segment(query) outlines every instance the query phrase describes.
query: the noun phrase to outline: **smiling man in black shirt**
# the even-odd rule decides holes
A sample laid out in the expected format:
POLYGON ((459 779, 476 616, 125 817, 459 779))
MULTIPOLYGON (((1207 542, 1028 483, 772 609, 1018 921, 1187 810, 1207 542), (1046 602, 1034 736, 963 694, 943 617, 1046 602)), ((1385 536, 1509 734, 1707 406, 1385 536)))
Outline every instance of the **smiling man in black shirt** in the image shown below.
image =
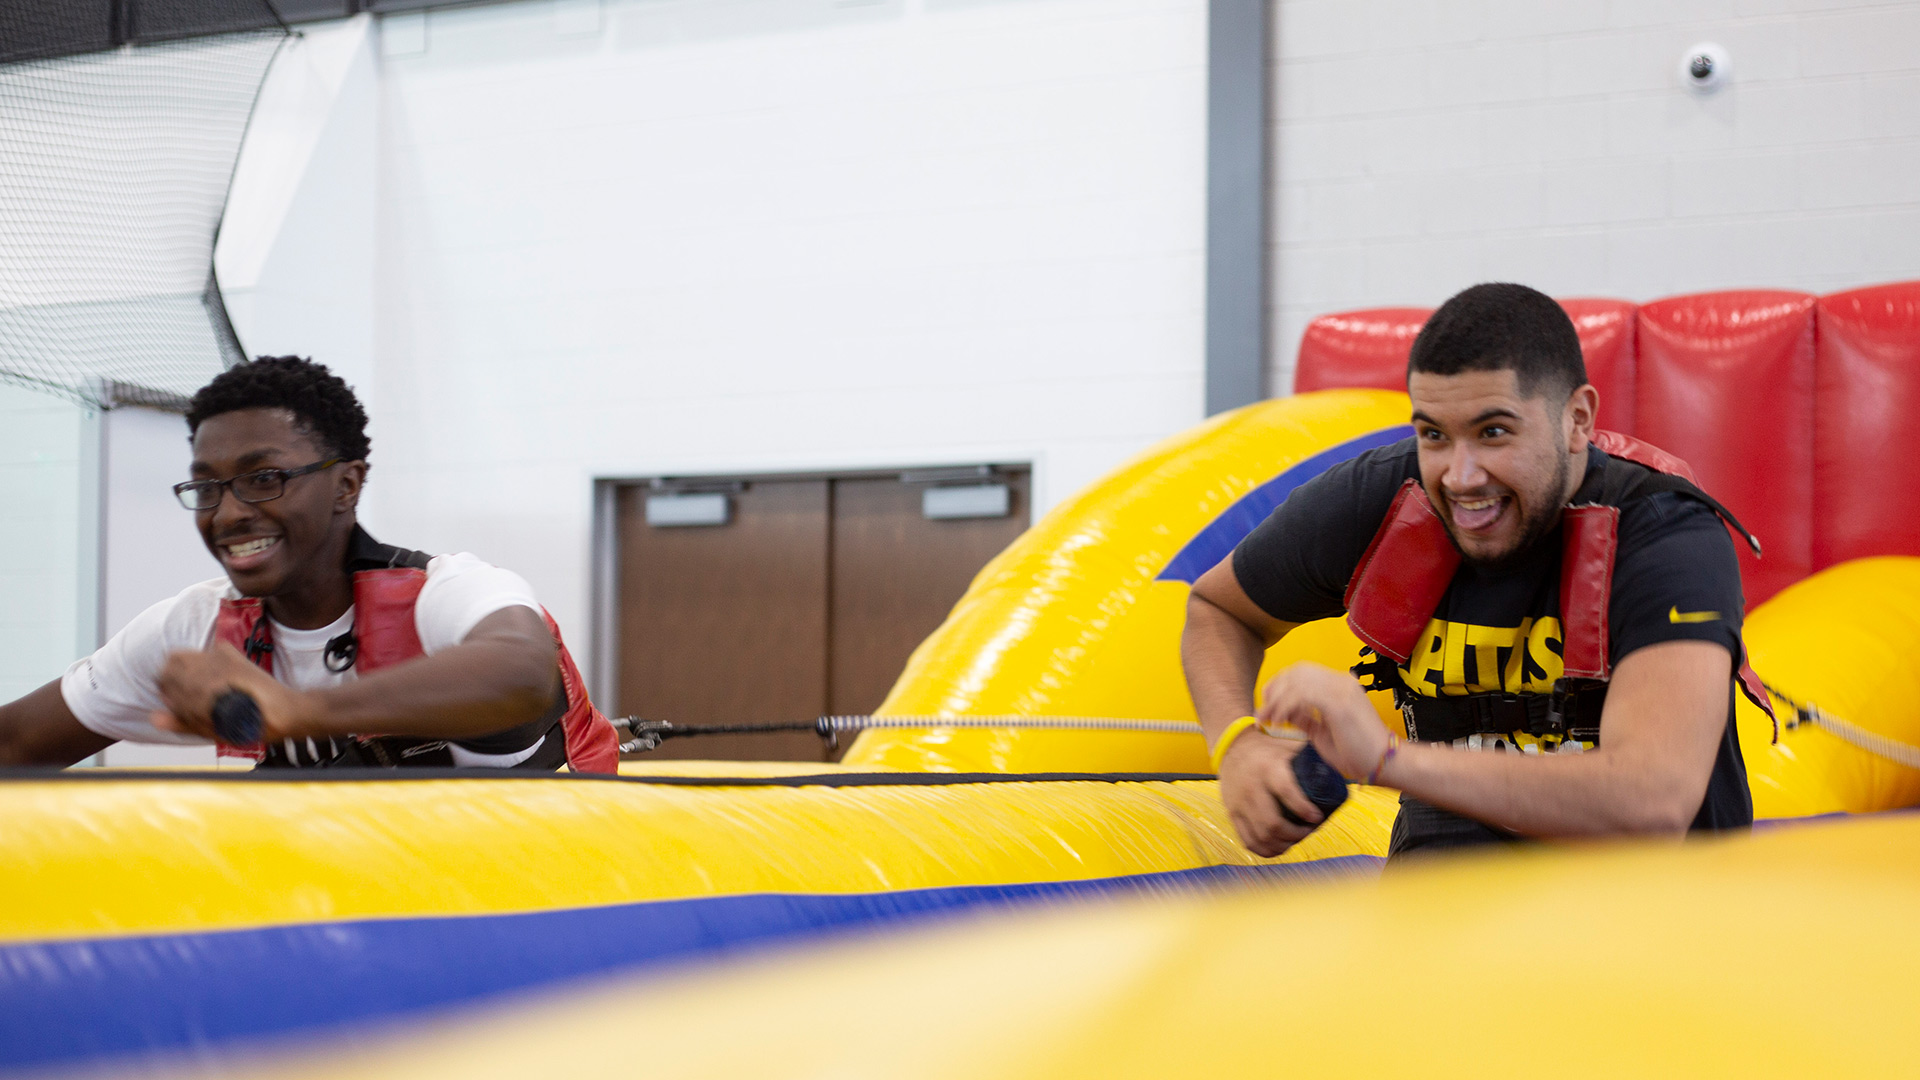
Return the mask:
POLYGON ((1634 441, 1594 431, 1598 392, 1588 383, 1575 329, 1556 302, 1525 286, 1492 283, 1467 289, 1438 310, 1418 335, 1408 363, 1414 437, 1336 466, 1298 489, 1229 556, 1195 582, 1182 647, 1189 686, 1219 766, 1222 797, 1243 843, 1260 855, 1278 855, 1311 829, 1285 820, 1282 805, 1310 824, 1322 817, 1295 784, 1290 761, 1303 743, 1258 735, 1253 688, 1263 651, 1300 623, 1345 613, 1374 658, 1359 669, 1393 690, 1409 722, 1409 743, 1383 727, 1355 677, 1314 663, 1292 665, 1266 686, 1260 727, 1296 726, 1346 776, 1403 791, 1389 855, 1530 837, 1665 835, 1749 827, 1753 813, 1733 721, 1732 694, 1742 665, 1740 576, 1721 507, 1682 477, 1684 465, 1634 441))

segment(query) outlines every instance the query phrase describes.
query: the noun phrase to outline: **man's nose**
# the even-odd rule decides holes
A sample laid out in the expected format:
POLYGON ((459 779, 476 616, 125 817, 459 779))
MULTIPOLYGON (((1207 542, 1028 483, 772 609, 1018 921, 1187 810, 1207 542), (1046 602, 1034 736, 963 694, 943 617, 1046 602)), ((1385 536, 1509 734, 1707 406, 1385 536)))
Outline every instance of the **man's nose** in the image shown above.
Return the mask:
POLYGON ((1442 487, 1452 491, 1470 491, 1485 485, 1490 479, 1474 453, 1469 447, 1455 446, 1442 478, 1442 487))
POLYGON ((235 526, 249 522, 256 514, 254 507, 238 498, 229 485, 220 488, 220 501, 212 511, 212 527, 215 535, 219 535, 235 526))

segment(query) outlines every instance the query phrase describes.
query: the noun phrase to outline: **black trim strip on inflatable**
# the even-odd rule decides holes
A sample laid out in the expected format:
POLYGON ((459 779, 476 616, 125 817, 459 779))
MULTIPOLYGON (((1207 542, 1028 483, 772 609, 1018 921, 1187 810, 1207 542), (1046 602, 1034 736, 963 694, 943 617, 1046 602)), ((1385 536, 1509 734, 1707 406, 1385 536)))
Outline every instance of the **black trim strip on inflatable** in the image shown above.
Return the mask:
POLYGON ((958 773, 912 772, 836 773, 769 777, 645 776, 572 773, 534 773, 521 770, 462 768, 347 769, 151 770, 96 768, 69 769, 13 767, 0 769, 0 783, 63 781, 97 782, 173 780, 288 783, 327 781, 376 782, 423 780, 607 781, 686 787, 814 787, 925 786, 1027 782, 1089 782, 1112 783, 1202 781, 1216 779, 1212 773, 958 773))

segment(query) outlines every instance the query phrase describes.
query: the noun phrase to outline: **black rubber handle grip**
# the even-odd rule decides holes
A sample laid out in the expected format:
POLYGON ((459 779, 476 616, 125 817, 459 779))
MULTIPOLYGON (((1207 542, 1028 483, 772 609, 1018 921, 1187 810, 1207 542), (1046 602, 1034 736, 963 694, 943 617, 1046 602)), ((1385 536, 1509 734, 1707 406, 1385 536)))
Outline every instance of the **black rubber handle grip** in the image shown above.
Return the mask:
MULTIPOLYGON (((1323 821, 1345 802, 1348 796, 1347 782, 1341 774, 1321 757, 1312 745, 1308 743, 1292 760, 1292 769, 1297 783, 1302 791, 1323 813, 1323 821)), ((1309 822, 1303 821, 1281 802, 1280 807, 1282 815, 1290 822, 1298 826, 1308 826, 1309 822)))
POLYGON ((221 741, 229 745, 240 746, 250 745, 260 741, 263 725, 262 717, 256 702, 247 693, 234 689, 228 689, 216 698, 211 711, 212 722, 216 734, 221 741))

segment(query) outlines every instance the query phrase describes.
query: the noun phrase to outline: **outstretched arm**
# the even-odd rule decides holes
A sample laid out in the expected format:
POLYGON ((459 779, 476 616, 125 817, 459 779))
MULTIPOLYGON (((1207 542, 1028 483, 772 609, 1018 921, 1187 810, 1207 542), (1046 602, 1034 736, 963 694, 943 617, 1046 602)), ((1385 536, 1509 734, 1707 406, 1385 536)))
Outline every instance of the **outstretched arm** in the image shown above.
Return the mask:
POLYGON ((61 680, 55 679, 14 702, 0 707, 0 766, 68 766, 104 749, 115 741, 85 728, 67 706, 61 691, 61 680))
MULTIPOLYGON (((1265 649, 1296 625, 1271 618, 1248 597, 1233 573, 1230 556, 1198 579, 1190 596, 1182 642, 1182 660, 1190 692, 1209 748, 1213 748, 1233 719, 1254 713, 1254 692, 1265 649)), ((1290 763, 1302 744, 1247 732, 1234 742, 1220 764, 1221 797, 1241 841, 1254 853, 1269 857, 1279 855, 1311 830, 1288 822, 1278 810, 1282 802, 1304 821, 1318 823, 1323 816, 1298 788, 1290 763)))
MULTIPOLYGON (((1586 753, 1538 755, 1463 751, 1432 744, 1401 745, 1379 774, 1379 781, 1435 805, 1515 833, 1538 837, 1685 833, 1701 805, 1727 719, 1732 659, 1725 646, 1707 641, 1675 639, 1629 653, 1616 667, 1602 716, 1600 746, 1586 753)), ((1311 664, 1298 664, 1270 682, 1263 717, 1269 723, 1290 723, 1307 732, 1322 755, 1350 778, 1364 777, 1377 768, 1390 740, 1356 682, 1343 673, 1311 664)))
POLYGON ((166 730, 183 731, 214 738, 210 717, 213 701, 229 686, 250 693, 261 708, 265 742, 293 736, 396 735, 449 739, 476 738, 535 720, 552 708, 558 688, 557 647, 541 615, 529 607, 515 606, 496 611, 482 619, 459 644, 432 655, 373 672, 336 687, 302 692, 283 686, 227 644, 201 652, 174 652, 161 674, 158 687, 170 711, 155 714, 154 724, 166 730))

